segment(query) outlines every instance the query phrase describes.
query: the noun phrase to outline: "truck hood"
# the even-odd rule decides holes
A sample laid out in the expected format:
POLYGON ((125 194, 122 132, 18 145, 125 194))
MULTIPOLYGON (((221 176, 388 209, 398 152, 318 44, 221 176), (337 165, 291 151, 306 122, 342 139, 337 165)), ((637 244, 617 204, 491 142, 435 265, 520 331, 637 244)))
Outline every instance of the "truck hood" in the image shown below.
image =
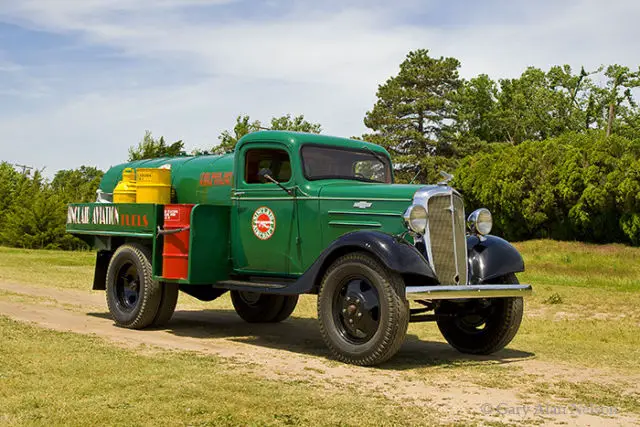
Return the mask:
POLYGON ((381 231, 390 234, 397 235, 407 231, 401 216, 412 203, 415 192, 425 186, 419 185, 368 183, 349 181, 333 181, 331 182, 324 182, 319 192, 319 208, 323 219, 324 217, 322 236, 325 244, 329 244, 344 234, 352 231, 365 230, 381 231))

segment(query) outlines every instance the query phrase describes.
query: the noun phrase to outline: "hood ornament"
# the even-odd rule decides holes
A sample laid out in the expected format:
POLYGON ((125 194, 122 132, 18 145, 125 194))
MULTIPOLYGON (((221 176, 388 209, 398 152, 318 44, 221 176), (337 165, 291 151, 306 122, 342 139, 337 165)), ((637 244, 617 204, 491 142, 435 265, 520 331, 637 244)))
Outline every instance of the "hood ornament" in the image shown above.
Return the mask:
POLYGON ((449 183, 454 177, 454 176, 444 171, 439 171, 440 175, 444 178, 443 180, 437 183, 437 185, 442 186, 447 186, 449 183))

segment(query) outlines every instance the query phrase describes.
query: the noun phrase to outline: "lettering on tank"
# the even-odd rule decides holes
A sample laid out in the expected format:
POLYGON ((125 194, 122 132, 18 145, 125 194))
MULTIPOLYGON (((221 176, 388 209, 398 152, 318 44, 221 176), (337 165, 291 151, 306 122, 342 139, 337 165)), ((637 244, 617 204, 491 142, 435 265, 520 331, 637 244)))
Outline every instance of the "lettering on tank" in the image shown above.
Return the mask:
POLYGON ((149 222, 148 221, 147 215, 129 214, 121 214, 120 226, 126 226, 135 227, 148 226, 149 222))
POLYGON ((204 172, 200 174, 200 186, 230 186, 231 184, 233 173, 231 172, 204 172))
POLYGON ((123 213, 119 211, 117 206, 113 205, 104 205, 92 206, 69 206, 67 214, 67 224, 94 225, 102 225, 132 227, 149 227, 149 220, 147 214, 133 214, 123 213))
POLYGON ((116 225, 120 224, 120 216, 116 206, 69 206, 68 210, 67 219, 67 224, 83 224, 112 225, 116 225))

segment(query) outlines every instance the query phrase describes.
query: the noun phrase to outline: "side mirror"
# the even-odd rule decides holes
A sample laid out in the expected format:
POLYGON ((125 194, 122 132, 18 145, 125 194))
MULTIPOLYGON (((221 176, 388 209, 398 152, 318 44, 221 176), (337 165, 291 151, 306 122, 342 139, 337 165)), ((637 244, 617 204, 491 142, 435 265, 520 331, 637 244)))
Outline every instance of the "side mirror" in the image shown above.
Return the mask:
POLYGON ((269 168, 263 168, 259 170, 258 175, 259 178, 261 182, 265 182, 269 181, 270 182, 274 182, 273 178, 272 177, 273 173, 272 172, 269 168))

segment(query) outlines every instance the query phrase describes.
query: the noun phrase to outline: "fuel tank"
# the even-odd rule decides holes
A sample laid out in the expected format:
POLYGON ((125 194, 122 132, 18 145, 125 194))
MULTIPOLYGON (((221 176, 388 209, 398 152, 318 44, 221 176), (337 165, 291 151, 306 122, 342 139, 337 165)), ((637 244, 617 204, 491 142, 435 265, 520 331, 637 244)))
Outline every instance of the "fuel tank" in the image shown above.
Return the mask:
POLYGON ((148 168, 169 167, 171 171, 172 200, 176 203, 205 204, 231 206, 231 190, 233 179, 233 165, 234 153, 222 155, 182 156, 150 159, 130 162, 117 165, 112 167, 105 173, 99 188, 106 193, 113 193, 117 184, 122 178, 122 171, 126 168, 148 168))

